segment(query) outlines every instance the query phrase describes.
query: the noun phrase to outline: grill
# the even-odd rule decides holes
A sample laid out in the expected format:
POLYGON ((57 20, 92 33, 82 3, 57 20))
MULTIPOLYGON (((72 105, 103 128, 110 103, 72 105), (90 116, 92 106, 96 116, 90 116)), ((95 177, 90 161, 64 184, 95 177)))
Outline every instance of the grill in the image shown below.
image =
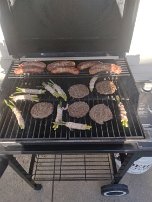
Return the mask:
MULTIPOLYGON (((83 1, 79 0, 67 1, 51 1, 31 0, 27 1, 21 0, 11 1, 0 0, 1 23, 8 49, 10 54, 17 58, 12 64, 1 87, 0 106, 0 161, 5 162, 6 166, 2 166, 1 172, 2 174, 8 163, 33 189, 40 190, 42 186, 34 181, 91 180, 111 181, 111 184, 101 187, 101 193, 106 196, 120 196, 128 193, 128 188, 126 185, 118 184, 131 165, 141 157, 147 156, 151 156, 152 143, 145 140, 145 136, 137 114, 137 110, 139 94, 136 87, 132 74, 125 59, 121 58, 129 49, 139 2, 139 0, 130 1, 108 0, 83 1), (52 115, 47 118, 39 120, 31 117, 30 113, 31 107, 35 104, 29 101, 21 101, 16 103, 17 107, 21 110, 25 123, 25 129, 21 130, 18 125, 15 117, 11 110, 3 103, 3 99, 7 99, 15 91, 16 87, 31 88, 42 88, 42 82, 47 82, 51 79, 63 88, 67 95, 69 87, 74 84, 84 84, 88 86, 92 75, 89 75, 87 70, 80 73, 80 75, 74 76, 69 74, 59 75, 51 75, 46 71, 42 74, 26 74, 18 76, 14 74, 14 70, 23 60, 28 61, 42 60, 47 64, 52 61, 61 60, 73 60, 77 63, 87 60, 99 60, 105 63, 113 63, 121 66, 123 72, 119 75, 106 73, 99 74, 99 81, 108 80, 113 81, 117 88, 116 92, 112 95, 99 95, 95 90, 83 99, 73 99, 68 96, 68 102, 70 104, 79 100, 87 102, 90 108, 97 104, 106 104, 111 110, 113 115, 113 119, 101 125, 97 124, 87 115, 82 119, 70 118, 66 110, 63 114, 63 121, 70 122, 75 122, 87 124, 92 126, 91 130, 84 131, 78 130, 70 130, 64 126, 59 127, 55 132, 52 128, 52 123, 55 119, 56 115, 56 109, 59 102, 48 93, 39 96, 41 101, 51 102, 54 106, 54 111, 52 115), (13 155, 18 153, 25 154, 32 154, 28 173, 13 155), (120 114, 116 97, 118 95, 127 112, 128 122, 128 127, 123 127, 121 123, 120 114), (121 161, 121 167, 117 169, 116 165, 115 156, 121 161)), ((52 182, 52 202, 53 196, 54 185, 52 182)), ((67 104, 62 101, 63 107, 67 104)))
MULTIPOLYGON (((111 110, 113 114, 113 119, 107 122, 102 125, 97 124, 90 119, 89 115, 83 118, 79 119, 69 117, 67 112, 64 112, 63 117, 63 121, 69 121, 82 123, 91 125, 92 129, 88 131, 70 130, 62 125, 58 130, 54 131, 51 125, 55 118, 56 114, 56 110, 54 110, 53 114, 47 118, 41 120, 33 119, 30 114, 30 110, 34 103, 27 101, 22 101, 17 103, 17 107, 21 110, 24 118, 26 126, 24 130, 21 130, 18 125, 14 115, 8 107, 4 105, 1 110, 0 133, 0 137, 1 141, 14 141, 31 142, 36 141, 51 142, 55 141, 62 142, 79 142, 83 141, 88 142, 121 142, 126 140, 143 139, 144 135, 136 112, 135 105, 132 101, 133 100, 129 90, 126 85, 127 83, 131 86, 130 80, 133 82, 129 69, 125 60, 122 59, 118 60, 102 60, 103 62, 107 62, 115 63, 122 66, 123 72, 119 75, 105 74, 101 74, 99 80, 112 80, 115 84, 118 90, 112 95, 100 95, 96 92, 91 93, 86 97, 82 99, 77 99, 69 98, 68 101, 69 104, 77 100, 85 101, 89 104, 90 108, 96 104, 102 103, 108 106, 111 110), (116 95, 120 95, 119 96, 125 107, 129 121, 129 127, 127 128, 122 126, 119 111, 116 100, 116 95)), ((7 83, 9 83, 9 87, 6 89, 4 85, 2 90, 5 89, 4 98, 8 98, 15 90, 16 86, 26 88, 42 88, 42 82, 47 82, 51 78, 55 82, 61 86, 67 93, 70 86, 74 84, 82 83, 88 86, 91 76, 85 71, 78 76, 66 75, 63 76, 59 75, 50 75, 46 72, 41 75, 26 75, 19 77, 13 74, 13 69, 19 64, 15 61, 8 74, 7 83)), ((52 97, 48 92, 44 95, 40 96, 40 101, 45 101, 53 103, 56 109, 58 101, 52 97)))

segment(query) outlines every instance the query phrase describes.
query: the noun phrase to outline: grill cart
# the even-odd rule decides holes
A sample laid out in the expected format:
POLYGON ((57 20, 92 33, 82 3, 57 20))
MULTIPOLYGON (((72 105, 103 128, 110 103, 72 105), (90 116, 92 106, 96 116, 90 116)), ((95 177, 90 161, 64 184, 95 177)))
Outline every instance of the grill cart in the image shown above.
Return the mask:
POLYGON ((63 1, 45 0, 46 1, 34 0, 0 0, 1 23, 9 53, 14 57, 13 61, 5 78, 1 87, 0 108, 0 174, 2 175, 8 164, 32 187, 37 190, 41 190, 41 184, 38 184, 39 181, 62 180, 99 180, 105 182, 105 186, 101 186, 101 193, 106 196, 116 195, 119 196, 129 193, 127 185, 119 184, 120 181, 135 160, 147 156, 151 156, 152 144, 145 135, 140 122, 137 111, 139 95, 135 82, 128 65, 124 57, 129 48, 139 1, 135 0, 122 1, 108 0, 63 1), (34 103, 30 101, 23 100, 15 103, 22 115, 25 122, 25 128, 21 129, 18 124, 14 114, 10 108, 4 103, 15 91, 17 87, 21 88, 40 89, 43 82, 47 83, 50 79, 62 87, 68 96, 67 102, 62 101, 64 105, 73 103, 75 100, 68 95, 68 91, 69 87, 75 84, 83 84, 88 86, 89 82, 92 77, 87 70, 82 71, 77 75, 65 73, 66 74, 52 74, 46 70, 41 73, 31 73, 15 74, 14 71, 22 62, 42 61, 47 65, 52 62, 67 60, 74 61, 76 65, 83 61, 99 61, 106 65, 108 63, 120 66, 122 70, 120 74, 105 71, 98 74, 98 80, 102 81, 106 80, 111 81, 116 85, 116 91, 111 95, 101 95, 94 90, 85 97, 76 101, 85 101, 91 109, 95 104, 104 104, 109 107, 113 115, 113 118, 101 125, 92 120, 88 114, 84 117, 79 119, 70 117, 66 110, 63 114, 63 120, 67 122, 83 123, 91 126, 91 130, 71 130, 63 125, 56 130, 53 129, 52 124, 55 120, 56 114, 56 109, 59 101, 48 92, 39 96, 40 102, 49 102, 53 104, 54 108, 53 114, 43 119, 34 119, 31 115, 30 111, 34 103), (29 172, 26 172, 13 155, 26 154, 31 157, 29 172), (127 112, 128 123, 127 127, 122 125, 117 96, 127 112), (120 156, 121 164, 119 169, 116 167, 115 156, 118 152, 120 156), (108 184, 109 179, 112 184, 108 184))

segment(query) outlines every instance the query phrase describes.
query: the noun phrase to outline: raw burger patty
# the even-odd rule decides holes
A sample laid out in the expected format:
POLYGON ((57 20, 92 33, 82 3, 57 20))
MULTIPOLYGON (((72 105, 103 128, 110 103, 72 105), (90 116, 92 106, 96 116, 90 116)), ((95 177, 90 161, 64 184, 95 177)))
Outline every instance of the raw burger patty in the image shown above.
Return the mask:
POLYGON ((71 86, 68 91, 69 91, 69 95, 74 98, 82 98, 88 95, 89 94, 89 90, 88 87, 82 84, 78 84, 71 86))
POLYGON ((69 116, 73 117, 78 118, 84 117, 89 111, 89 105, 85 102, 84 102, 78 101, 80 102, 75 102, 68 107, 68 110, 69 116))
POLYGON ((103 94, 112 94, 116 91, 116 87, 114 83, 111 81, 101 81, 96 84, 96 89, 98 93, 103 94))
POLYGON ((90 111, 89 114, 90 118, 99 124, 103 124, 103 123, 112 119, 113 117, 112 113, 109 107, 103 104, 98 104, 94 106, 93 106, 90 111))
POLYGON ((31 112, 31 114, 33 118, 37 118, 42 119, 47 117, 52 114, 53 110, 53 104, 45 102, 41 102, 36 104, 32 107, 31 112))

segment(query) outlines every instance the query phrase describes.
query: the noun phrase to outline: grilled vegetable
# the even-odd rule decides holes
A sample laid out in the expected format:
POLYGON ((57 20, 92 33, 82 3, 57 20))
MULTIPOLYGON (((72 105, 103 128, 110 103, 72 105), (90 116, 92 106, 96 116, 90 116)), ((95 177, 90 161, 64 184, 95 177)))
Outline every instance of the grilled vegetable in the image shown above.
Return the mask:
POLYGON ((11 95, 10 98, 15 102, 19 100, 27 100, 37 102, 39 102, 39 99, 37 95, 27 94, 23 94, 25 95, 11 95))
POLYGON ((96 75, 93 77, 92 78, 90 81, 89 86, 91 93, 93 91, 95 84, 96 80, 97 82, 98 76, 99 75, 96 75))
POLYGON ((65 108, 61 106, 63 105, 62 104, 61 101, 59 105, 58 103, 57 109, 57 113, 55 121, 53 127, 55 131, 59 126, 59 123, 62 122, 62 117, 64 109, 65 110, 67 110, 68 106, 68 104, 65 108))
POLYGON ((54 97, 58 98, 60 96, 53 87, 48 84, 44 82, 42 84, 46 90, 50 92, 54 97))
POLYGON ((127 113, 123 104, 120 100, 120 97, 118 96, 116 96, 116 100, 118 103, 118 107, 120 112, 121 122, 124 127, 128 127, 128 122, 127 113))
POLYGON ((67 101, 67 95, 66 94, 60 86, 56 84, 51 80, 48 80, 51 82, 47 83, 50 85, 56 90, 60 97, 61 97, 65 100, 63 101, 67 101))
POLYGON ((61 122, 57 124, 59 125, 63 125, 69 128, 70 129, 84 130, 89 130, 93 127, 92 126, 85 124, 70 122, 61 122))
POLYGON ((5 104, 9 107, 10 107, 10 108, 15 115, 19 126, 20 126, 21 129, 24 129, 25 127, 25 123, 20 111, 19 110, 12 101, 8 100, 10 101, 4 100, 5 104))
POLYGON ((32 94, 43 94, 47 91, 45 90, 39 89, 35 89, 23 88, 16 87, 16 92, 14 93, 19 93, 32 94))

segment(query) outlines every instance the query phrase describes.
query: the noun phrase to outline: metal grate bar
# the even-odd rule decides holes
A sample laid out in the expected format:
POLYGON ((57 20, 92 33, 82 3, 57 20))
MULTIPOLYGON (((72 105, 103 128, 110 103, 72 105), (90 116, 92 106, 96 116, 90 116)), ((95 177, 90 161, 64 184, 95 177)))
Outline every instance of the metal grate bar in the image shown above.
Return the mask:
MULTIPOLYGON (((17 68, 20 62, 18 61, 14 61, 14 63, 13 63, 8 75, 8 78, 41 78, 39 77, 44 78, 48 78, 50 77, 50 73, 46 71, 44 73, 38 74, 28 75, 30 74, 16 75, 14 73, 14 69, 17 68)), ((127 75, 129 76, 130 74, 128 70, 126 61, 123 59, 116 60, 112 59, 103 59, 101 60, 97 60, 105 63, 114 63, 121 66, 122 67, 122 71, 121 76, 127 76, 127 75)), ((80 75, 79 76, 86 76, 93 77, 90 75, 88 75, 88 71, 82 71, 80 75)), ((76 78, 76 76, 70 75, 69 76, 68 74, 63 76, 71 78, 73 78, 71 77, 76 78)), ((59 75, 51 75, 51 77, 55 78, 59 78, 61 76, 59 75)), ((81 63, 81 60, 77 60, 78 61, 75 61, 77 65, 80 61, 81 63)), ((51 63, 48 61, 42 61, 45 62, 47 64, 51 63)), ((114 76, 118 76, 120 75, 112 74, 114 73, 110 74, 114 76)), ((107 74, 105 73, 104 75, 106 76, 107 74)))
MULTIPOLYGON (((13 114, 12 113, 10 108, 9 110, 7 106, 4 106, 4 107, 1 113, 1 118, 2 116, 1 120, 4 121, 2 125, 2 127, 0 131, 0 136, 3 136, 3 138, 9 138, 8 133, 7 134, 10 124, 11 124, 12 116, 14 120, 15 115, 13 114), (7 126, 7 132, 4 132, 4 131, 7 126)), ((17 81, 16 79, 13 85, 10 85, 10 89, 8 90, 13 91, 15 84, 16 86, 17 81)))
MULTIPOLYGON (((135 135, 138 136, 134 122, 132 115, 132 111, 131 113, 129 105, 130 106, 129 104, 128 106, 128 101, 124 100, 123 102, 121 99, 122 103, 124 102, 126 104, 124 105, 128 107, 126 107, 127 109, 127 113, 128 111, 127 116, 129 115, 130 118, 127 120, 131 121, 134 129, 135 135)), ((119 89, 121 88, 118 88, 119 96, 120 94, 120 100, 121 98, 121 94, 119 89)), ((130 127, 130 123, 128 127, 130 133, 131 135, 130 127)), ((132 110, 133 110, 133 109, 132 108, 132 110)), ((124 130, 124 127, 123 128, 124 130)))
MULTIPOLYGON (((112 135, 114 138, 115 135, 113 123, 114 122, 110 121, 112 130, 111 134, 114 134, 112 135)), ((109 104, 108 99, 106 99, 107 106, 110 108, 110 105, 109 104)), ((113 110, 114 112, 114 107, 113 110)))
POLYGON ((33 173, 33 179, 37 181, 62 181, 81 180, 111 180, 113 175, 113 174, 110 156, 107 154, 82 154, 73 155, 75 154, 70 155, 66 154, 57 154, 55 155, 42 155, 44 156, 39 155, 36 157, 35 162, 33 173), (94 160, 91 161, 90 158, 94 160))

